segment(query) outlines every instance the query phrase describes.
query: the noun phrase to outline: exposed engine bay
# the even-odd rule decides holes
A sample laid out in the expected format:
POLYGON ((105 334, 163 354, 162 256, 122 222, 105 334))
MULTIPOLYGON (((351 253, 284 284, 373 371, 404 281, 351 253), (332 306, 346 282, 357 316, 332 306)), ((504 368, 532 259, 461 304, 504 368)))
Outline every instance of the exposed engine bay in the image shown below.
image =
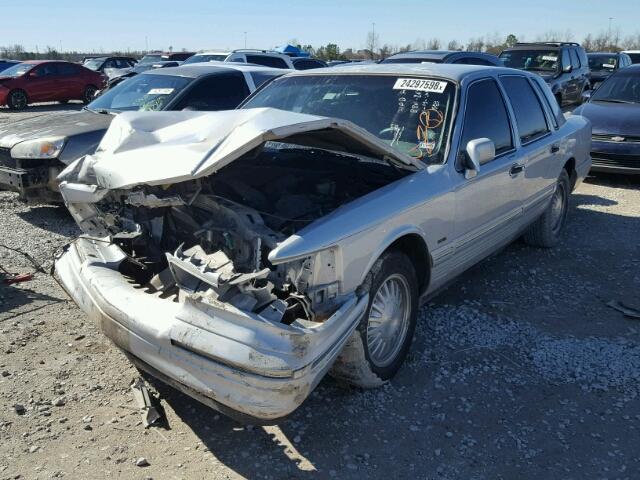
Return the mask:
POLYGON ((340 294, 333 251, 327 250, 310 257, 279 265, 270 264, 268 254, 288 237, 341 206, 395 181, 410 173, 385 162, 371 158, 287 144, 267 142, 208 177, 164 186, 140 186, 129 189, 110 190, 95 206, 98 212, 91 221, 128 255, 128 260, 120 266, 121 273, 154 293, 179 301, 184 294, 223 308, 228 305, 271 321, 290 323, 298 318, 321 322, 340 306, 340 294))

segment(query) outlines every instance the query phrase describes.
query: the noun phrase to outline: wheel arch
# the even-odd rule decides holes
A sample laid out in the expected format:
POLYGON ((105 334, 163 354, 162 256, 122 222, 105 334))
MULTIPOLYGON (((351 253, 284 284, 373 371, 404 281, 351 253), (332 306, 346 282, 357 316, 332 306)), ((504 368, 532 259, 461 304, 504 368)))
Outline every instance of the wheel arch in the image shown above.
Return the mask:
POLYGON ((575 158, 571 157, 564 163, 563 169, 566 170, 568 175, 569 175, 571 190, 574 190, 577 180, 577 172, 575 167, 576 163, 575 158))
POLYGON ((364 272, 365 278, 376 261, 386 252, 392 250, 396 250, 405 254, 411 261, 415 269, 418 281, 418 286, 420 294, 424 293, 429 286, 433 261, 424 233, 415 228, 408 228, 397 230, 387 237, 386 241, 382 243, 381 247, 371 257, 370 262, 364 272))

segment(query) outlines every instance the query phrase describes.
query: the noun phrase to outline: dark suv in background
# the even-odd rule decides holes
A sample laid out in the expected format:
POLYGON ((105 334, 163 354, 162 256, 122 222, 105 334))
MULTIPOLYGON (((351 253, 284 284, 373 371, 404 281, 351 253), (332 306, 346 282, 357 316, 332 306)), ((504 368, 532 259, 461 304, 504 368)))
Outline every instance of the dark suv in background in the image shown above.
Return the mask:
POLYGON ((589 63, 585 49, 577 43, 569 42, 538 42, 534 43, 518 43, 513 47, 504 50, 500 55, 506 67, 530 71, 537 73, 547 82, 557 100, 560 105, 571 104, 578 104, 582 102, 582 93, 591 88, 589 63))

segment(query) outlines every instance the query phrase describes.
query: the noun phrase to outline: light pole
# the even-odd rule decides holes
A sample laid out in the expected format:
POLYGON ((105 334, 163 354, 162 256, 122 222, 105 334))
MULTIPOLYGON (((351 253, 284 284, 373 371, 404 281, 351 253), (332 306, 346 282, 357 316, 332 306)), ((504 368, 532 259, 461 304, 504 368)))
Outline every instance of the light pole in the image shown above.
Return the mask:
POLYGON ((609 39, 611 36, 611 23, 614 18, 615 17, 609 17, 608 20, 609 20, 608 33, 609 39))
POLYGON ((375 22, 373 22, 372 25, 372 35, 371 50, 372 60, 375 60, 375 44, 376 40, 375 33, 375 22))

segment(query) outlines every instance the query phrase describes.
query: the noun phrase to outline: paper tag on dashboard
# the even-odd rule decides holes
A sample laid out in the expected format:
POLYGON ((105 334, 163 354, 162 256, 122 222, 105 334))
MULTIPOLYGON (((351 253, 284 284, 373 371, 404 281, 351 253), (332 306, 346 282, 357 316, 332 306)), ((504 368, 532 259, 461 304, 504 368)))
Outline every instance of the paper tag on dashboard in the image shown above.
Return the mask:
POLYGON ((174 88, 153 88, 155 89, 151 89, 148 93, 150 95, 167 95, 171 94, 174 90, 174 88))
POLYGON ((447 85, 447 82, 432 80, 409 78, 398 78, 393 87, 394 90, 410 90, 427 92, 442 93, 445 89, 447 85))
POLYGON ((558 58, 557 56, 542 56, 542 60, 545 61, 550 61, 555 62, 559 59, 558 58))

